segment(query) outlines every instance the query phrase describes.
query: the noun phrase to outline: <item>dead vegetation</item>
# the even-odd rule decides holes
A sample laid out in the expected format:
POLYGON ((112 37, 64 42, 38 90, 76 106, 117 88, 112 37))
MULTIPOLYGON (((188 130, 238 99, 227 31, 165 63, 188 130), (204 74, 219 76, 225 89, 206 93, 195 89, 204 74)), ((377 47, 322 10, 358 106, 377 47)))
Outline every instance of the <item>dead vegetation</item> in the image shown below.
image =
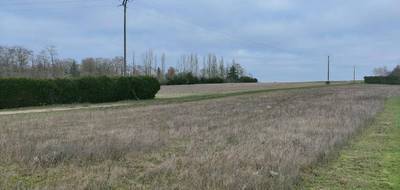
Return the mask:
POLYGON ((354 86, 274 92, 187 103, 130 108, 88 110, 6 116, 0 116, 0 186, 10 189, 18 187, 49 189, 106 189, 110 188, 133 189, 293 189, 298 181, 301 170, 324 158, 345 143, 383 108, 383 102, 387 97, 400 95, 400 88, 395 86, 369 86, 358 85, 354 86))
POLYGON ((212 84, 207 84, 185 85, 181 85, 161 86, 161 89, 157 95, 158 98, 163 98, 178 97, 187 96, 200 95, 220 93, 227 93, 238 92, 259 90, 274 89, 290 88, 303 87, 317 86, 325 83, 311 82, 309 83, 234 83, 212 84))

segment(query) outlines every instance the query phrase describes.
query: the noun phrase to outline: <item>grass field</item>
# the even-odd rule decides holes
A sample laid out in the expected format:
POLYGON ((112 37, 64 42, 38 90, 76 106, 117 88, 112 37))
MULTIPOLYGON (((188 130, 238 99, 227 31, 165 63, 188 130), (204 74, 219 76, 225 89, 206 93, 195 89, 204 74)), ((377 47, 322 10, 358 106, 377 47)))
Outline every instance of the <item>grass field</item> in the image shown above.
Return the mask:
POLYGON ((369 129, 366 130, 360 137, 355 139, 352 143, 341 152, 339 158, 326 165, 322 165, 308 174, 305 180, 307 189, 332 189, 336 190, 347 189, 361 189, 365 190, 386 189, 391 189, 395 190, 400 189, 400 98, 392 98, 386 104, 386 108, 384 112, 378 116, 369 129))
POLYGON ((151 105, 135 107, 102 108, 87 110, 64 111, 51 113, 35 113, 0 116, 0 187, 7 189, 23 188, 34 189, 267 189, 289 189, 297 187, 304 169, 309 168, 329 156, 365 127, 383 109, 385 100, 389 97, 400 96, 400 86, 352 85, 334 87, 251 93, 220 98, 191 101, 171 102, 160 105, 151 105))

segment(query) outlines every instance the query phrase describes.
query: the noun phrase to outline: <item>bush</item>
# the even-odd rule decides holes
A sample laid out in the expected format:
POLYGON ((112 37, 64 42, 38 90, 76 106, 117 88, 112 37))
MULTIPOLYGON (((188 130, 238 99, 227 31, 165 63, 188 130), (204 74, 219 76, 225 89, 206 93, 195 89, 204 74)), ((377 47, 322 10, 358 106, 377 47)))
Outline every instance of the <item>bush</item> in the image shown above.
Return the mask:
POLYGON ((212 84, 223 83, 226 81, 222 78, 216 77, 212 78, 201 78, 200 82, 203 84, 212 84))
POLYGON ((370 84, 400 84, 400 77, 394 76, 373 76, 369 77, 365 77, 364 79, 365 83, 370 84))
POLYGON ((130 92, 134 95, 135 99, 153 99, 157 93, 160 89, 160 85, 157 79, 150 77, 145 76, 143 77, 138 77, 130 78, 131 84, 135 87, 130 92))
POLYGON ((246 76, 242 76, 244 77, 240 77, 238 81, 238 82, 245 83, 257 83, 258 81, 258 79, 246 76))
POLYGON ((118 77, 114 78, 106 77, 83 77, 85 78, 73 79, 56 79, 52 80, 46 79, 27 79, 23 78, 15 79, 0 79, 0 109, 7 108, 11 108, 31 106, 37 106, 55 104, 82 103, 93 103, 110 102, 124 100, 151 99, 155 97, 156 93, 160 90, 160 85, 158 81, 151 77, 118 77))
POLYGON ((176 76, 175 76, 167 82, 167 85, 177 85, 194 84, 199 84, 200 82, 200 80, 195 76, 191 73, 181 73, 176 76))

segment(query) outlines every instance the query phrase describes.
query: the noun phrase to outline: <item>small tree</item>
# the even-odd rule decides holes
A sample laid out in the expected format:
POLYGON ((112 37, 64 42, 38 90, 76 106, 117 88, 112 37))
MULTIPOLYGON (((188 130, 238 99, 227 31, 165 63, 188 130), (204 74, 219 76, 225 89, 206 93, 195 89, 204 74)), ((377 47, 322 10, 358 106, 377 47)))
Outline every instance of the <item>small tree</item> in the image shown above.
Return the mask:
POLYGON ((171 67, 169 67, 167 74, 167 79, 170 80, 174 78, 176 74, 176 72, 175 68, 171 67))
POLYGON ((163 75, 165 74, 163 74, 161 69, 160 68, 159 66, 157 69, 157 79, 160 81, 164 80, 163 79, 163 75))
POLYGON ((73 77, 78 77, 80 76, 79 67, 75 60, 73 60, 73 61, 70 68, 69 74, 73 77))
POLYGON ((238 71, 236 67, 233 65, 232 65, 229 70, 228 74, 227 75, 227 79, 232 82, 234 82, 238 81, 239 77, 238 71))

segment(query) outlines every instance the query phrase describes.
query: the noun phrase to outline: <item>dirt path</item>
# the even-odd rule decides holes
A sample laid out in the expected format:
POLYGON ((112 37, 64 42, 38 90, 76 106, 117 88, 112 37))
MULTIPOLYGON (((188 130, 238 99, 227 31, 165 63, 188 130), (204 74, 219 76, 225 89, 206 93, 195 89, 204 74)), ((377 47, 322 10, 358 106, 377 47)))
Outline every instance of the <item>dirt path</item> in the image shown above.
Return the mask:
POLYGON ((95 104, 87 106, 81 106, 77 105, 76 107, 64 107, 44 108, 37 108, 20 110, 4 111, 0 111, 0 116, 5 115, 25 114, 34 113, 56 112, 61 111, 67 111, 78 110, 87 109, 106 108, 119 107, 124 106, 128 106, 132 104, 133 103, 111 103, 109 104, 103 104, 95 105, 95 104))

